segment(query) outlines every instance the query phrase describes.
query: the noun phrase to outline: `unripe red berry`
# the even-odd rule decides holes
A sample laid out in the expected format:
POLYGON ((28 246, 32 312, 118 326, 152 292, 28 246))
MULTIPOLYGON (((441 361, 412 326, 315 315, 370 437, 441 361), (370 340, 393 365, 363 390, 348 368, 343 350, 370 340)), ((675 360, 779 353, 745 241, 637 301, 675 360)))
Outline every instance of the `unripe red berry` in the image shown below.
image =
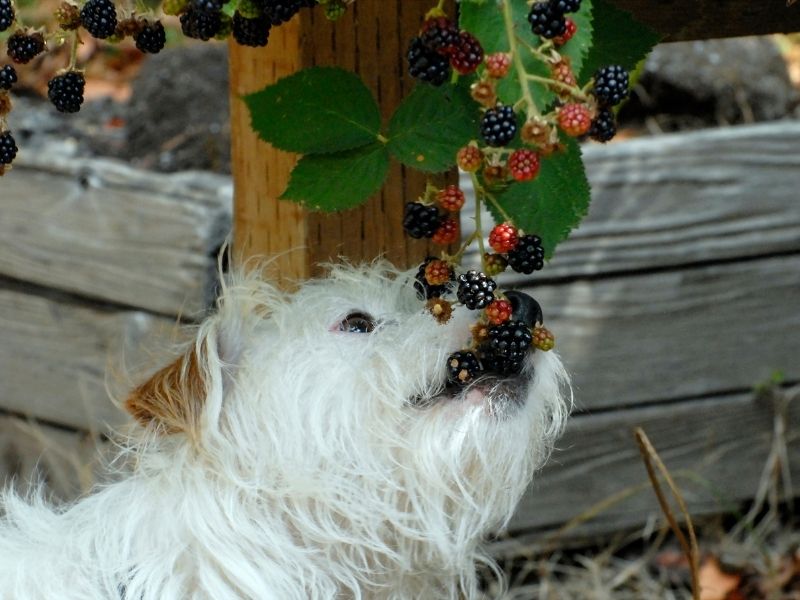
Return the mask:
POLYGON ((450 212, 458 212, 463 206, 465 202, 465 197, 463 192, 459 189, 457 185, 449 185, 437 192, 437 200, 443 209, 450 212))
POLYGON ((485 60, 486 66, 486 71, 489 76, 498 79, 503 77, 508 73, 511 63, 511 58, 509 54, 504 52, 497 52, 490 55, 486 56, 485 60))
POLYGON ((483 162, 483 153, 476 145, 468 145, 460 149, 457 154, 457 164, 460 169, 466 172, 475 172, 480 168, 483 162))
POLYGON ((488 238, 489 244, 496 253, 506 253, 515 248, 519 240, 517 231, 515 227, 508 223, 504 223, 495 226, 491 231, 488 238))
POLYGON ((513 310, 510 302, 502 299, 498 299, 493 301, 486 307, 485 312, 488 321, 494 325, 498 325, 510 319, 513 310))
POLYGON ((577 103, 569 103, 561 107, 558 111, 557 119, 559 127, 568 135, 574 137, 578 137, 587 133, 591 125, 592 118, 590 110, 586 105, 577 103))
POLYGON ((534 179, 538 174, 540 167, 540 162, 539 155, 533 150, 526 148, 522 148, 514 151, 510 156, 508 160, 508 165, 509 171, 514 179, 518 181, 528 181, 534 179))
POLYGON ((460 229, 458 221, 455 218, 449 217, 444 219, 439 227, 433 235, 431 239, 435 244, 444 245, 448 245, 458 241, 460 234, 460 229))
POLYGON ((554 335, 546 328, 542 326, 533 329, 532 334, 532 345, 536 348, 543 351, 550 351, 555 345, 555 340, 554 335))
POLYGON ((448 264, 445 261, 436 259, 429 262, 425 269, 425 278, 430 285, 443 285, 452 279, 452 270, 448 264))
POLYGON ((577 31, 577 25, 571 18, 567 17, 565 20, 565 24, 566 28, 564 33, 559 36, 554 37, 552 40, 556 45, 561 46, 565 44, 574 36, 577 31))

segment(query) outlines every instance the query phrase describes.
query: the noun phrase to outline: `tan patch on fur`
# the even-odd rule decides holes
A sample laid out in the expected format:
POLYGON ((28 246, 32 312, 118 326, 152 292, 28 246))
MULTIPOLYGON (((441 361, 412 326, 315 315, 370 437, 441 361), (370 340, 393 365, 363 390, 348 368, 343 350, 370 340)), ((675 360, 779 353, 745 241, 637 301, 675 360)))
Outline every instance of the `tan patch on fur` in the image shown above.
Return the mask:
POLYGON ((196 351, 190 351, 156 373, 147 381, 133 390, 125 402, 125 407, 139 423, 145 426, 155 424, 163 433, 172 434, 182 432, 193 436, 198 430, 204 399, 206 395, 206 388, 196 351))

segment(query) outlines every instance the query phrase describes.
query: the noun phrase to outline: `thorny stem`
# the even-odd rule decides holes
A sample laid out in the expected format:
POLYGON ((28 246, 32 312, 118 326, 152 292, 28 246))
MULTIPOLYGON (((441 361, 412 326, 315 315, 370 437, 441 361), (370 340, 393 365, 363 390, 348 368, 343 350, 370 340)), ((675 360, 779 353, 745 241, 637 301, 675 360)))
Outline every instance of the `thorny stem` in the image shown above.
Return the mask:
POLYGON ((485 190, 483 190, 483 194, 490 202, 501 215, 506 222, 513 223, 513 220, 503 208, 492 194, 485 190))
POLYGON ((463 255, 467 248, 471 245, 474 240, 478 239, 480 240, 481 233, 477 230, 463 242, 456 254, 449 257, 452 261, 456 263, 460 263, 463 255))
POLYGON ((510 0, 503 0, 503 13, 505 28, 509 46, 509 51, 512 57, 522 91, 523 99, 525 103, 527 115, 536 117, 540 116, 539 110, 534 101, 529 88, 525 83, 525 76, 527 75, 517 44, 517 39, 514 32, 514 24, 510 0))

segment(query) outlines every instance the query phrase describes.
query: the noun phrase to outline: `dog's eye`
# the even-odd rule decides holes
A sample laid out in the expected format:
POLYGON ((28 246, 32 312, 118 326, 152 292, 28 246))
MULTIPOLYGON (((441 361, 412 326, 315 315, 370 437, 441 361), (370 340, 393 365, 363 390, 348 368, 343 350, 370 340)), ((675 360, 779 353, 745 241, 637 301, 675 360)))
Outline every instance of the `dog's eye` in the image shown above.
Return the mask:
POLYGON ((350 333, 370 333, 375 329, 376 323, 374 318, 367 314, 359 312, 350 313, 350 314, 341 321, 338 327, 339 331, 350 333))

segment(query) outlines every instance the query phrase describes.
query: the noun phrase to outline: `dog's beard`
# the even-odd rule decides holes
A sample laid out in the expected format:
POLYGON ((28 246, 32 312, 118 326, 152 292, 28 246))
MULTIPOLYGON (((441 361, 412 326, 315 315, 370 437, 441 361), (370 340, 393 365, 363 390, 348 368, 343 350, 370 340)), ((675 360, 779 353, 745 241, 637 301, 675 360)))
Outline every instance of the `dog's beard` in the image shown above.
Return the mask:
POLYGON ((487 415, 500 419, 513 417, 514 413, 523 405, 528 394, 529 386, 529 378, 523 375, 512 377, 502 377, 494 375, 485 375, 466 386, 460 387, 443 385, 437 390, 432 393, 413 396, 409 401, 410 405, 418 409, 428 409, 440 404, 453 404, 460 403, 472 406, 483 406, 487 415))

